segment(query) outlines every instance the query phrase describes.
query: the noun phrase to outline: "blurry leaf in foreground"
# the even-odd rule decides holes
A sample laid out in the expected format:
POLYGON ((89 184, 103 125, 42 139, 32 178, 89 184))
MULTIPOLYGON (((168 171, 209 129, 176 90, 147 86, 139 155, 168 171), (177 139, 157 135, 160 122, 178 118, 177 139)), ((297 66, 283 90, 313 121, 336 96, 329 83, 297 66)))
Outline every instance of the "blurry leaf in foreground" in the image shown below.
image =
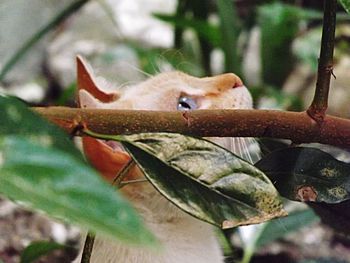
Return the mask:
POLYGON ((228 228, 242 225, 258 223, 277 217, 286 215, 277 191, 266 176, 252 165, 223 148, 208 141, 173 133, 147 133, 125 136, 118 136, 100 135, 87 131, 88 134, 102 139, 115 140, 121 142, 157 190, 181 209, 202 220, 224 228, 228 228))
POLYGON ((316 148, 302 147, 296 147, 294 148, 287 148, 273 152, 256 163, 256 166, 266 174, 274 184, 281 195, 291 200, 332 203, 338 203, 350 198, 350 186, 349 182, 350 164, 339 161, 331 155, 316 148))
POLYGON ((21 201, 34 208, 44 211, 50 215, 60 219, 65 219, 94 231, 126 242, 135 243, 151 244, 154 240, 152 235, 144 229, 139 218, 129 204, 110 186, 99 178, 98 174, 85 163, 80 152, 76 149, 63 131, 45 121, 29 110, 16 99, 3 96, 0 96, 0 117, 1 121, 0 132, 0 192, 10 198, 16 200, 21 201))
POLYGON ((41 257, 46 255, 54 251, 54 250, 63 249, 67 249, 68 247, 64 245, 58 243, 46 241, 38 241, 32 243, 25 248, 21 254, 20 261, 20 263, 29 263, 34 262, 41 257))
POLYGON ((348 13, 350 13, 350 0, 339 0, 339 1, 346 11, 348 13))

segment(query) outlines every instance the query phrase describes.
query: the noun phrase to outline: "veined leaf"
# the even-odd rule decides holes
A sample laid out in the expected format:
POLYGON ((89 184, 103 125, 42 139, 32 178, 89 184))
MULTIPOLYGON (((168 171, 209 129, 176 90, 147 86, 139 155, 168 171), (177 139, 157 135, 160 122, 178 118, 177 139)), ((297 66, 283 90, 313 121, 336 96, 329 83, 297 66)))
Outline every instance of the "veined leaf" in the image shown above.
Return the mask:
POLYGON ((301 201, 306 201, 332 203, 338 203, 349 199, 350 195, 349 177, 350 169, 350 164, 339 161, 331 155, 316 148, 302 147, 297 147, 279 150, 271 153, 259 161, 256 166, 266 174, 275 185, 279 192, 285 197, 292 200, 301 201))
POLYGON ((91 133, 91 135, 106 139, 120 141, 128 151, 157 190, 181 209, 200 219, 224 228, 228 228, 243 225, 258 223, 277 217, 286 215, 277 192, 272 184, 266 176, 252 165, 236 156, 232 153, 221 147, 208 141, 173 133, 147 133, 125 136, 111 136, 105 135, 101 136, 91 133))
POLYGON ((62 218, 85 227, 93 231, 127 242, 149 244, 154 240, 151 234, 144 228, 134 210, 113 188, 99 178, 98 174, 85 163, 79 151, 75 149, 68 137, 59 129, 45 121, 29 110, 16 99, 0 96, 0 117, 1 121, 0 132, 0 192, 13 200, 21 201, 34 208, 44 211, 50 215, 60 219, 62 218))

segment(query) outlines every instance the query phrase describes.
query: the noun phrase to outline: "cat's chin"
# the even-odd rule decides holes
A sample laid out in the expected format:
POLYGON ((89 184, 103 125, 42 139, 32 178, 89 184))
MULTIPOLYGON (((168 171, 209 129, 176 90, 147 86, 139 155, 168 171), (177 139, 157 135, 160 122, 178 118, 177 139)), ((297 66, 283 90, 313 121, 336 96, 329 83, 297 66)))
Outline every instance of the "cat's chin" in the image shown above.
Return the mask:
POLYGON ((103 178, 110 182, 112 182, 118 173, 130 160, 130 156, 127 154, 119 143, 112 141, 105 141, 96 139, 89 137, 83 137, 82 142, 85 154, 87 158, 90 162, 101 174, 103 178))
POLYGON ((125 152, 125 151, 121 144, 115 141, 109 140, 99 140, 103 143, 109 147, 114 152, 118 151, 122 151, 125 152))

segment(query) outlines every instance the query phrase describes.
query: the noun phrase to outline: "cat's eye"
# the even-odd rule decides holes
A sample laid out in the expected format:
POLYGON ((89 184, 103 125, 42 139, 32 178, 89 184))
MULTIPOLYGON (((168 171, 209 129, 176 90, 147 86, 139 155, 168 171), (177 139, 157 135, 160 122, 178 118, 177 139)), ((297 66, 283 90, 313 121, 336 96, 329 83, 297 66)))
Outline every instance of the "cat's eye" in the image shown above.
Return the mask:
POLYGON ((195 100, 189 97, 180 97, 178 101, 177 110, 183 111, 190 110, 195 110, 197 108, 197 104, 196 104, 195 100))

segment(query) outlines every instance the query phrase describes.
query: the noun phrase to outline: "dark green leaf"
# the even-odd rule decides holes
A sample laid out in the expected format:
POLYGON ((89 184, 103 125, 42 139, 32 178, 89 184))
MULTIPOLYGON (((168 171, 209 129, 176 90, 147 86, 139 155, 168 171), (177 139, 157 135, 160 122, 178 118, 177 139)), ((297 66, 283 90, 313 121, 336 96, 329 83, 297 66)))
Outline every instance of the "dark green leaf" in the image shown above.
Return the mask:
POLYGON ((259 247, 263 246, 285 236, 289 233, 294 232, 312 223, 319 221, 319 219, 311 209, 306 209, 302 210, 296 211, 290 213, 287 217, 277 219, 266 222, 263 230, 258 234, 260 234, 257 239, 256 246, 259 247))
POLYGON ((325 258, 308 259, 301 260, 296 263, 348 263, 348 261, 347 260, 343 260, 338 258, 330 257, 323 257, 325 258))
POLYGON ((238 75, 241 75, 241 67, 240 69, 241 62, 239 60, 237 44, 239 32, 239 23, 238 16, 236 12, 235 5, 231 0, 216 0, 218 10, 218 14, 220 19, 220 23, 222 44, 222 48, 225 55, 225 72, 234 72, 238 75))
POLYGON ((346 163, 337 160, 333 156, 318 149, 302 147, 297 147, 293 148, 289 148, 276 151, 268 155, 259 161, 256 166, 266 174, 275 185, 281 195, 289 199, 299 201, 307 201, 333 203, 338 203, 343 201, 349 199, 350 186, 349 181, 350 165, 346 163))
POLYGON ((55 103, 55 105, 67 106, 70 103, 68 102, 72 102, 75 96, 75 95, 77 88, 76 82, 73 83, 67 87, 66 88, 60 96, 55 103))
POLYGON ((195 19, 191 19, 184 17, 179 17, 171 15, 159 14, 153 14, 155 17, 165 22, 171 23, 173 25, 180 28, 188 28, 192 29, 199 35, 204 38, 208 41, 214 46, 220 46, 221 44, 221 37, 219 28, 216 26, 212 25, 208 22, 204 20, 195 19))
POLYGON ((53 242, 45 241, 38 241, 32 243, 24 249, 22 253, 21 254, 20 263, 30 263, 35 261, 41 257, 48 254, 53 251, 56 250, 61 249, 65 249, 68 247, 67 246, 53 242))
POLYGON ((316 213, 321 219, 323 223, 329 226, 338 232, 346 235, 350 235, 350 200, 348 200, 343 202, 335 204, 317 203, 309 203, 309 205, 316 213))
POLYGON ((298 22, 299 23, 301 16, 300 9, 274 1, 274 3, 261 6, 258 10, 259 22, 261 29, 261 45, 262 67, 262 74, 264 82, 277 87, 281 87, 294 65, 294 61, 291 49, 292 41, 295 37, 299 28, 298 22))
POLYGON ((32 112, 16 99, 0 96, 0 117, 1 121, 0 132, 0 192, 10 198, 16 200, 21 201, 32 207, 39 209, 57 218, 62 218, 83 226, 95 232, 110 236, 124 241, 138 243, 151 243, 153 239, 150 233, 145 230, 135 212, 123 198, 110 186, 99 178, 96 172, 85 163, 79 151, 75 149, 73 145, 63 131, 48 123, 32 112))
POLYGON ((253 256, 256 250, 265 245, 279 238, 283 237, 289 233, 297 230, 319 219, 310 209, 306 210, 296 211, 290 213, 287 217, 271 220, 262 224, 248 226, 239 228, 238 231, 240 235, 243 245, 244 252, 243 255, 243 260, 240 262, 250 262, 251 257, 253 256))
POLYGON ((339 1, 346 11, 348 13, 350 13, 350 0, 339 0, 339 1))
POLYGON ((265 175, 253 166, 225 149, 208 141, 173 133, 148 133, 126 136, 119 136, 97 135, 88 131, 88 133, 101 138, 120 141, 129 152, 153 185, 166 197, 176 205, 185 211, 198 218, 213 224, 226 228, 262 222, 277 217, 285 215, 278 193, 265 175))

